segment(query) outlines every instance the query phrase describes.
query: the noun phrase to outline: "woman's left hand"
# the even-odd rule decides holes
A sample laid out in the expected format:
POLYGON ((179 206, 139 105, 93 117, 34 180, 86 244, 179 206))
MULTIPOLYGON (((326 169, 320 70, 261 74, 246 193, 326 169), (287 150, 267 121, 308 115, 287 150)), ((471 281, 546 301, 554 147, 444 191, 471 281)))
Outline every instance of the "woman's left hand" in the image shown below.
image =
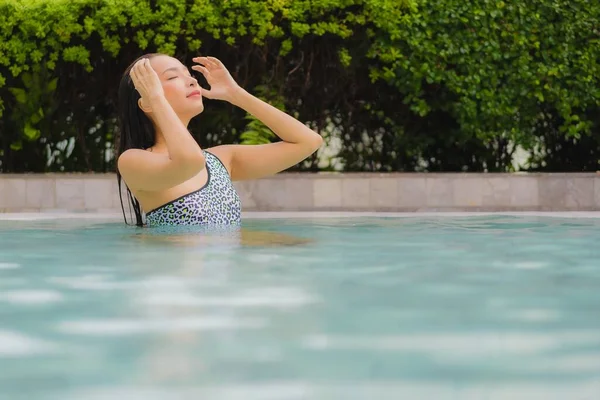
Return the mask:
POLYGON ((201 72, 212 89, 202 89, 202 95, 209 99, 231 101, 236 93, 240 88, 221 61, 213 57, 196 57, 192 60, 199 64, 191 67, 194 70, 201 72))

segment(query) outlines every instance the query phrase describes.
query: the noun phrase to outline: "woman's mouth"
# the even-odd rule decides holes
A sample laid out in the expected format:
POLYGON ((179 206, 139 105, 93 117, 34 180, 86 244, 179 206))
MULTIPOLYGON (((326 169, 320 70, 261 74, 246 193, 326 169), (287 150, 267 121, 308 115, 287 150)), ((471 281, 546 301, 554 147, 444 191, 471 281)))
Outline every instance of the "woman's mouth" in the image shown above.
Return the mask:
POLYGON ((197 90, 195 91, 194 91, 187 95, 188 99, 189 97, 193 97, 200 96, 201 98, 201 91, 197 90))

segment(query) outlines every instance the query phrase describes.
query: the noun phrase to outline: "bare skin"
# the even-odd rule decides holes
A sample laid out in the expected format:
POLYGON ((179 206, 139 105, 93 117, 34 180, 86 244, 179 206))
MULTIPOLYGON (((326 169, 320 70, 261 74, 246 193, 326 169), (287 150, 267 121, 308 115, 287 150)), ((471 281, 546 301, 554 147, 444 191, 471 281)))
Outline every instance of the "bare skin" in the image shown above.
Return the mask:
POLYGON ((203 187, 208 179, 202 150, 187 129, 190 120, 204 110, 203 97, 213 100, 227 101, 253 115, 267 126, 280 138, 280 142, 262 145, 222 145, 206 149, 221 160, 234 181, 260 178, 276 174, 299 163, 315 152, 322 145, 322 137, 289 115, 264 102, 239 87, 223 64, 215 57, 196 57, 192 69, 203 74, 210 86, 210 90, 201 88, 188 69, 177 60, 166 55, 150 59, 140 60, 132 69, 130 74, 134 84, 141 96, 139 106, 153 122, 157 132, 155 145, 148 150, 130 149, 121 154, 118 160, 118 167, 128 187, 139 201, 143 210, 147 212, 179 197, 203 187))

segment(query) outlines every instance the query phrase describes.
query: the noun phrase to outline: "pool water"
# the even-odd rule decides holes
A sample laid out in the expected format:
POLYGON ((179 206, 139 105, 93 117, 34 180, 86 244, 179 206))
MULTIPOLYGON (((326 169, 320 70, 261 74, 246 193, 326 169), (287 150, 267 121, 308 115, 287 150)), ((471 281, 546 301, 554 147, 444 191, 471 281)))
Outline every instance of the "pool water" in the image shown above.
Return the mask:
POLYGON ((0 399, 146 399, 442 399, 600 399, 600 219, 509 216, 399 218, 342 218, 245 220, 242 230, 157 230, 126 227, 120 223, 85 220, 0 221, 0 399))

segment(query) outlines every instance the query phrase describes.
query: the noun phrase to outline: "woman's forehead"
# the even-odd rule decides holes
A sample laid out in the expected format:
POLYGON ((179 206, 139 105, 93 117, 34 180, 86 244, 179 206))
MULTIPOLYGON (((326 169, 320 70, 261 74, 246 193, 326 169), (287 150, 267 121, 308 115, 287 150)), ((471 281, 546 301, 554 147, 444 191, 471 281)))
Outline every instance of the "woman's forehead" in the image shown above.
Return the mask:
POLYGON ((162 56, 157 56, 150 59, 151 64, 154 69, 159 73, 166 69, 171 68, 185 68, 181 62, 175 58, 168 56, 160 55, 162 56))

